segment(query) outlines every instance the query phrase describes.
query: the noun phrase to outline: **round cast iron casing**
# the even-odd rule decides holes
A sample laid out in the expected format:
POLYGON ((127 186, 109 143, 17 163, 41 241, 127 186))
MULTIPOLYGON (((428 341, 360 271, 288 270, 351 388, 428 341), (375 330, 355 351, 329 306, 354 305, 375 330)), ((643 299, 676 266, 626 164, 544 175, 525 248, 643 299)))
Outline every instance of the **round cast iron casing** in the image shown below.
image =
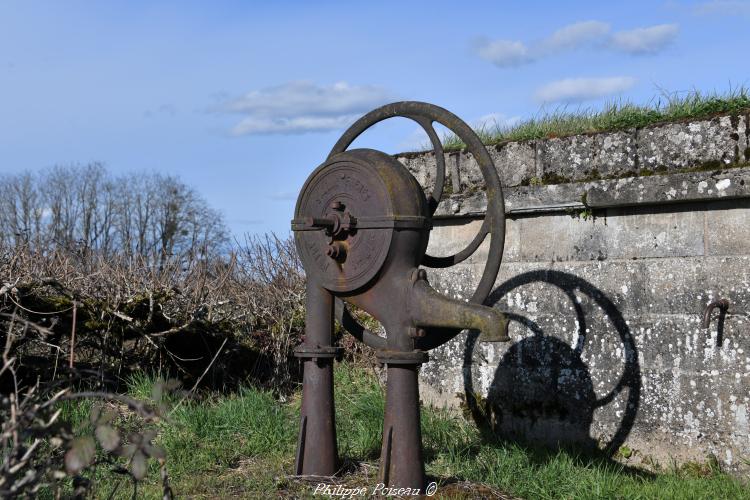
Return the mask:
POLYGON ((389 254, 394 258, 405 259, 417 266, 425 253, 429 236, 429 214, 426 198, 419 184, 403 165, 385 153, 369 149, 355 149, 333 155, 310 175, 303 187, 295 209, 295 240, 299 254, 308 277, 332 292, 349 293, 360 291, 372 282, 385 265, 389 254), (336 233, 333 229, 325 231, 313 224, 312 220, 335 220, 338 228, 339 220, 348 216, 353 222, 353 229, 336 233), (327 250, 333 244, 346 249, 341 258, 333 258, 327 250), (416 238, 400 238, 395 234, 400 231, 416 231, 420 235, 416 238))

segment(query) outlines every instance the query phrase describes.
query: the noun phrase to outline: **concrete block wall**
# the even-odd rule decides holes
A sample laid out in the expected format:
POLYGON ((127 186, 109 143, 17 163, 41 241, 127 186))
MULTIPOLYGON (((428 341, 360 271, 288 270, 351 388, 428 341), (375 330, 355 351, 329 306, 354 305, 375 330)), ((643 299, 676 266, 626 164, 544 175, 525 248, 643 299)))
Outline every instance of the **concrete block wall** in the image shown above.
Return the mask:
MULTIPOLYGON (((703 461, 712 454, 729 470, 747 471, 750 458, 750 169, 744 164, 750 159, 748 115, 715 117, 703 121, 667 124, 637 130, 506 144, 491 151, 505 188, 507 226, 505 248, 500 274, 488 302, 511 316, 509 344, 480 343, 475 332, 466 332, 435 351, 420 373, 422 398, 431 404, 468 407, 476 421, 512 439, 550 444, 567 443, 597 447, 612 456, 628 447, 629 462, 703 461), (726 315, 715 311, 707 329, 700 325, 706 304, 721 297, 731 301, 726 315), (527 185, 532 178, 557 184, 527 185)), ((480 226, 486 200, 480 191, 481 176, 469 154, 447 154, 454 193, 441 203, 428 250, 432 255, 449 255, 466 246, 480 226)), ((471 295, 487 257, 486 242, 472 258, 452 268, 427 271, 431 282, 441 291, 463 299, 471 295)), ((434 154, 398 156, 427 185, 434 180, 434 154)))

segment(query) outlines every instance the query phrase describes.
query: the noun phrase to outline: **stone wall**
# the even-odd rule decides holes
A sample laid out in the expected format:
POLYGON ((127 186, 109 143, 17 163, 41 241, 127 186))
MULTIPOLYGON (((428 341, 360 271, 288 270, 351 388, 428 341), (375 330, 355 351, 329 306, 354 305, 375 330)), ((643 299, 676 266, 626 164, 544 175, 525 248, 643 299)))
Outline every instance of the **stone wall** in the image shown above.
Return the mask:
MULTIPOLYGON (((750 223, 750 124, 749 116, 720 116, 701 121, 664 124, 643 129, 505 144, 489 148, 504 184, 507 223, 505 247, 500 274, 488 302, 509 314, 511 343, 479 343, 476 334, 468 331, 434 352, 421 372, 422 398, 436 405, 465 406, 479 425, 489 426, 509 438, 527 442, 570 443, 601 448, 606 454, 631 462, 703 461, 712 453, 729 470, 747 470, 750 457, 750 223), (714 312, 708 329, 701 326, 705 305, 721 297, 731 301, 726 313, 714 312)), ((449 255, 463 248, 478 230, 486 203, 479 171, 470 154, 450 153, 445 156, 452 194, 441 203, 428 251, 434 255, 449 255)), ((457 297, 470 297, 485 264, 486 242, 472 258, 450 269, 427 271, 431 282, 440 290, 457 297)), ((434 181, 434 154, 397 156, 428 187, 434 181)))

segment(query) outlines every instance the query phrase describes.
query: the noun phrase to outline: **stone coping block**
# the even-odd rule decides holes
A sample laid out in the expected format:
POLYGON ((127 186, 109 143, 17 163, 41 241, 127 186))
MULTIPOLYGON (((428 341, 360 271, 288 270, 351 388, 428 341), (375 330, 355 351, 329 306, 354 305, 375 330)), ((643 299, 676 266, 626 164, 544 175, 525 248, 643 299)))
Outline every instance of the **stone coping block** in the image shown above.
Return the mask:
MULTIPOLYGON (((532 186, 504 187, 503 191, 507 215, 517 214, 555 212, 596 208, 625 207, 643 205, 737 199, 750 197, 750 166, 720 170, 669 174, 575 183, 532 186)), ((465 195, 453 195, 442 200, 436 212, 436 217, 479 216, 485 214, 487 203, 486 196, 483 190, 465 195)))

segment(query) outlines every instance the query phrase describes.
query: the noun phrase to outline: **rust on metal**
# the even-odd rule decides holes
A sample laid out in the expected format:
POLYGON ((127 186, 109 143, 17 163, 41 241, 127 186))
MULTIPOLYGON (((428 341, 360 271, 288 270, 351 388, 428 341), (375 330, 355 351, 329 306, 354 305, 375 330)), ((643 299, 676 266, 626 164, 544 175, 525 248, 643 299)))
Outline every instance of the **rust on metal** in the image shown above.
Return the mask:
POLYGON ((505 231, 504 205, 499 177, 489 154, 471 127, 447 110, 421 102, 398 102, 376 109, 355 122, 336 143, 325 162, 313 171, 301 190, 292 222, 296 245, 308 278, 305 341, 294 353, 304 360, 303 397, 296 465, 297 475, 334 475, 338 469, 334 418, 333 361, 342 352, 331 342, 334 317, 357 339, 375 348, 378 361, 387 368, 387 376, 383 442, 379 478, 390 487, 423 488, 425 479, 421 443, 418 376, 418 367, 429 360, 427 351, 450 340, 465 328, 479 330, 484 341, 508 341, 506 316, 483 303, 495 283, 503 251, 505 231), (476 160, 485 179, 488 207, 480 232, 464 250, 450 257, 437 257, 426 254, 434 214, 441 197, 445 180, 444 151, 432 124, 436 122, 448 128, 462 140, 476 160), (421 125, 432 142, 436 157, 437 175, 434 190, 428 195, 403 165, 385 153, 369 149, 346 150, 359 135, 378 122, 393 117, 406 117, 421 125), (429 284, 426 271, 419 266, 446 267, 463 261, 490 236, 488 258, 478 286, 468 303, 439 294, 429 284), (347 302, 366 311, 382 324, 386 333, 384 338, 362 327, 347 310, 347 302))

